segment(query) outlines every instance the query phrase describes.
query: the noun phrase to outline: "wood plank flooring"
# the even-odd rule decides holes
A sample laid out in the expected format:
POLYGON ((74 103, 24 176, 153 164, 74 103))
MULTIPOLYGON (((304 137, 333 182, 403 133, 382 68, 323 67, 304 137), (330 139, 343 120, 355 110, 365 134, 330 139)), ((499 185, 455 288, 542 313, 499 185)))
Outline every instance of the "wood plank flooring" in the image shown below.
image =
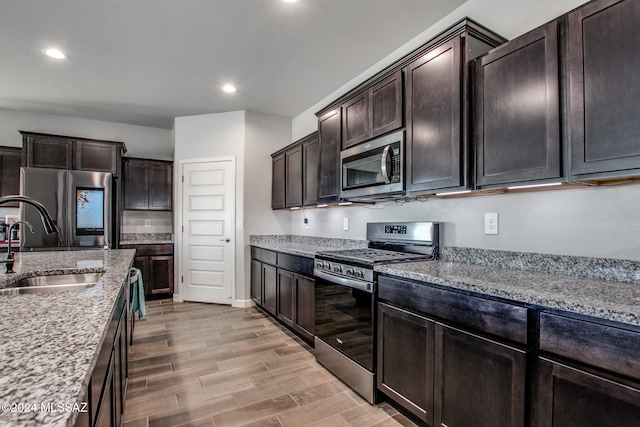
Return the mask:
POLYGON ((129 382, 124 421, 124 427, 231 426, 284 426, 360 427, 415 426, 412 422, 386 403, 370 405, 316 362, 307 345, 278 323, 255 308, 244 309, 212 304, 176 303, 171 300, 156 300, 147 303, 147 318, 136 320, 133 345, 130 349, 129 382))

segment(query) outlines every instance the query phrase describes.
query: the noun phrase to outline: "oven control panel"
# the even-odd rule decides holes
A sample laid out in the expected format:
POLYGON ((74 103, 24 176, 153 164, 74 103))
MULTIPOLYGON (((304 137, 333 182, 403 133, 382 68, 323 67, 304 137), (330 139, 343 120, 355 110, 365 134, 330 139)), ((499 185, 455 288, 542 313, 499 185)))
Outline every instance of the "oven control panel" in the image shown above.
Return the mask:
POLYGON ((385 225, 384 228, 384 233, 387 234, 407 234, 407 226, 405 225, 385 225))
POLYGON ((315 269, 336 275, 360 280, 371 281, 373 280, 373 271, 368 269, 361 268, 356 266, 323 260, 315 260, 315 269))

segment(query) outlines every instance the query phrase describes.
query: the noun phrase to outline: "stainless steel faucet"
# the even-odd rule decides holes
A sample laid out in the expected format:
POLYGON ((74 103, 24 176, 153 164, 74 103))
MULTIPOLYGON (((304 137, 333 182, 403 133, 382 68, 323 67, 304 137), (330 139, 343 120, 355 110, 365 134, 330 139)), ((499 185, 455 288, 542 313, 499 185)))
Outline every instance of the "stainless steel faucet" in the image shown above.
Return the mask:
POLYGON ((25 203, 30 205, 34 207, 38 212, 41 218, 44 228, 44 230, 48 235, 59 231, 55 221, 52 218, 44 206, 39 202, 27 196, 17 195, 10 195, 8 196, 0 197, 0 205, 12 202, 16 202, 25 203))
MULTIPOLYGON (((44 206, 39 202, 29 197, 20 195, 10 195, 8 196, 0 197, 0 205, 12 202, 26 203, 34 207, 38 212, 41 218, 44 228, 44 230, 48 235, 59 231, 55 221, 52 218, 44 206)), ((11 240, 10 242, 12 228, 15 224, 24 223, 29 227, 32 233, 34 232, 33 227, 27 221, 19 221, 9 226, 9 234, 7 258, 6 261, 0 261, 5 263, 6 267, 6 273, 13 273, 13 269, 14 259, 11 247, 11 240)))
POLYGON ((8 239, 7 241, 8 245, 8 249, 7 256, 5 264, 5 273, 13 273, 14 257, 11 246, 12 242, 12 236, 14 228, 19 224, 25 224, 33 234, 35 232, 32 226, 29 222, 25 221, 18 221, 11 224, 8 229, 8 239))

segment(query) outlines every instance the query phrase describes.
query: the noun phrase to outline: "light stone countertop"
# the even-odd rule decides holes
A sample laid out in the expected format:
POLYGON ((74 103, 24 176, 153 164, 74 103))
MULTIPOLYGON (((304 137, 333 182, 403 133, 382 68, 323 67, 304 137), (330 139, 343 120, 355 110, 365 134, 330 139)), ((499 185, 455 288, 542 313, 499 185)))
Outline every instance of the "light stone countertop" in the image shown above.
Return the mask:
POLYGON ((15 274, 0 274, 0 289, 27 276, 46 274, 64 274, 105 271, 101 281, 91 288, 57 293, 0 296, 0 400, 2 404, 27 404, 36 406, 37 410, 30 412, 0 412, 0 426, 73 426, 78 414, 73 412, 42 412, 39 404, 79 404, 83 399, 112 316, 115 303, 133 260, 135 250, 89 250, 23 253, 16 254, 15 274))
MULTIPOLYGON (((466 248, 444 247, 441 261, 422 261, 394 264, 376 265, 374 270, 379 273, 430 283, 454 289, 500 298, 517 303, 534 305, 543 308, 555 309, 602 319, 620 322, 636 327, 640 327, 640 261, 530 253, 466 248)), ((257 235, 250 238, 250 245, 276 251, 313 257, 318 251, 366 247, 366 241, 290 235, 257 235)))
POLYGON ((640 284, 554 274, 456 262, 436 261, 422 261, 375 266, 375 272, 425 282, 465 291, 502 298, 510 301, 569 312, 624 323, 635 326, 640 326, 640 284))

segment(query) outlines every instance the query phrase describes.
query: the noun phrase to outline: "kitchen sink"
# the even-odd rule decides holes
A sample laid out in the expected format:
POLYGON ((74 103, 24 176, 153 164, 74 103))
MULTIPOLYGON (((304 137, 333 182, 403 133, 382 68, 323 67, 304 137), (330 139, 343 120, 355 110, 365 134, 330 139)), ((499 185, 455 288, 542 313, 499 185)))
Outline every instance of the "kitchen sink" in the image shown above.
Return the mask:
POLYGON ((43 293, 50 293, 84 289, 92 287, 100 280, 103 274, 101 271, 96 273, 84 273, 56 275, 44 275, 24 278, 0 290, 0 294, 5 296, 22 294, 43 293))

